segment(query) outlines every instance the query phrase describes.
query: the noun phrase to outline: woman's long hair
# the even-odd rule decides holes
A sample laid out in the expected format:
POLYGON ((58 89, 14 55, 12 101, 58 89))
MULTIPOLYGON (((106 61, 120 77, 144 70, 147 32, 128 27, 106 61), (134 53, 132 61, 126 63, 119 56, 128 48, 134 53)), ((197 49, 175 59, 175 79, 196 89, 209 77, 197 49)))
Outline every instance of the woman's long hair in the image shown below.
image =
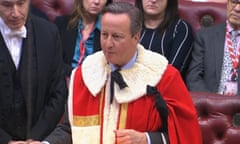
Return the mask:
MULTIPOLYGON (((164 31, 168 29, 174 21, 175 21, 179 18, 178 11, 178 0, 167 0, 167 5, 165 13, 163 20, 156 29, 159 33, 161 36, 164 32, 164 31)), ((142 4, 142 0, 136 0, 136 7, 138 7, 141 11, 143 14, 144 15, 143 5, 142 4)), ((144 25, 144 20, 143 23, 144 25)))

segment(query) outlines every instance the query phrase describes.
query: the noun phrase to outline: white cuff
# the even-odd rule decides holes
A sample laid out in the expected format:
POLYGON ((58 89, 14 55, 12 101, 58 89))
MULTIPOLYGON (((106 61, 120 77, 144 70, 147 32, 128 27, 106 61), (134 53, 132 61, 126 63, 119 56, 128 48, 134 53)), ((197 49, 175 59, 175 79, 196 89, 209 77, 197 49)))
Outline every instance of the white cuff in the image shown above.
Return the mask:
POLYGON ((146 132, 145 132, 147 139, 147 144, 151 144, 151 142, 149 134, 146 132))
POLYGON ((40 143, 45 144, 50 144, 50 143, 46 141, 43 141, 40 143))

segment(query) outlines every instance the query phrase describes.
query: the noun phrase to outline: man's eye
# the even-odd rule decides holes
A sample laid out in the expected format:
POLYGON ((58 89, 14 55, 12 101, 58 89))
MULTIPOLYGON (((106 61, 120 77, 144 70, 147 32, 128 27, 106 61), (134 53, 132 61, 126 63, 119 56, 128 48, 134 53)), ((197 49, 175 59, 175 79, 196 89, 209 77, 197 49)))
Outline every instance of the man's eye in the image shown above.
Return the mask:
POLYGON ((107 38, 108 34, 107 36, 107 33, 101 33, 101 35, 103 38, 107 38))
POLYGON ((2 3, 0 4, 4 7, 11 7, 13 5, 10 3, 4 2, 6 3, 2 3))
POLYGON ((113 35, 113 38, 118 39, 123 38, 121 36, 117 35, 113 35))
POLYGON ((21 6, 25 3, 22 1, 21 1, 16 4, 20 6, 21 6))
POLYGON ((237 4, 238 2, 238 0, 231 0, 232 3, 237 4))

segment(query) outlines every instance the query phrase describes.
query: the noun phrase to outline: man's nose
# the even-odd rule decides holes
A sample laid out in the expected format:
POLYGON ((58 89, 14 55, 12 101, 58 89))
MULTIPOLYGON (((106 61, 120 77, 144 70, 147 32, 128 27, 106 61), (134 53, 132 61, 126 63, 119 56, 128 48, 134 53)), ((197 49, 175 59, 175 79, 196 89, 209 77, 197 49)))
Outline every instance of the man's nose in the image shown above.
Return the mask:
POLYGON ((109 36, 108 37, 106 40, 106 46, 108 47, 112 47, 113 43, 112 38, 113 37, 109 36))
POLYGON ((95 4, 99 4, 100 2, 100 0, 93 0, 95 4))
POLYGON ((16 5, 15 4, 12 8, 11 15, 12 17, 16 17, 20 14, 19 9, 20 8, 16 5))

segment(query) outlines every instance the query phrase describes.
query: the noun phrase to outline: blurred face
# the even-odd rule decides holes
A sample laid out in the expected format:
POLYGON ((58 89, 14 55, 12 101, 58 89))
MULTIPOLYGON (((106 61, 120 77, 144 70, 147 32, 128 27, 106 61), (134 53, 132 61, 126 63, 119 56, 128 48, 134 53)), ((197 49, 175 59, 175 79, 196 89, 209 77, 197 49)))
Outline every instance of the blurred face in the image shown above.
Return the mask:
POLYGON ((227 9, 227 17, 232 27, 236 29, 240 29, 240 0, 228 0, 227 9))
POLYGON ((91 15, 98 15, 106 4, 107 0, 83 0, 83 7, 85 8, 86 12, 87 12, 91 15))
POLYGON ((24 25, 27 18, 29 7, 30 0, 0 0, 0 16, 6 24, 7 24, 9 28, 13 30, 17 30, 21 28, 24 25))
POLYGON ((104 54, 108 62, 120 67, 128 63, 136 52, 136 48, 139 38, 140 33, 138 33, 133 36, 131 35, 130 28, 130 20, 127 14, 117 14, 107 13, 102 16, 101 25, 101 46, 104 54))
POLYGON ((145 14, 146 15, 153 16, 160 15, 164 15, 166 7, 167 7, 167 0, 142 0, 143 9, 145 14))

